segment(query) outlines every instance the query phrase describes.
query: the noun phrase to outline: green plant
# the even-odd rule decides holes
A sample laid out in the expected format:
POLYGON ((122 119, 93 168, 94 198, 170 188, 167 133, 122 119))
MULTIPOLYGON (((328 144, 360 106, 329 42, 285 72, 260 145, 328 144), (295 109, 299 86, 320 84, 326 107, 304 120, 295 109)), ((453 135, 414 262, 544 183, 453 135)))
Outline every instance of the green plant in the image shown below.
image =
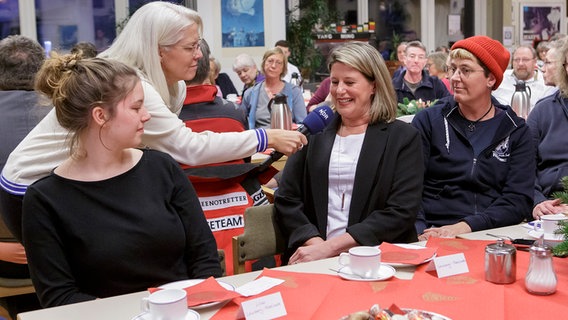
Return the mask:
POLYGON ((313 29, 316 24, 329 25, 332 21, 336 21, 336 13, 333 13, 328 7, 328 2, 325 0, 300 0, 298 6, 289 9, 286 14, 288 19, 287 30, 287 40, 292 51, 290 61, 296 65, 302 72, 303 79, 309 79, 312 71, 318 69, 321 65, 323 58, 319 49, 315 46, 315 42, 313 36, 313 29))
POLYGON ((397 114, 397 118, 398 116, 409 115, 413 115, 426 108, 430 106, 435 104, 437 100, 424 102, 421 99, 417 100, 410 100, 406 97, 404 97, 402 103, 398 103, 397 114))
MULTIPOLYGON (((565 240, 553 249, 553 253, 558 256, 564 256, 568 255, 568 222, 564 221, 559 222, 560 228, 555 232, 558 234, 563 234, 565 240)), ((558 199, 564 204, 568 204, 568 176, 566 176, 561 179, 561 183, 563 187, 563 191, 554 192, 552 196, 556 199, 558 199)))
POLYGON ((398 59, 397 50, 399 45, 402 41, 402 39, 400 35, 394 31, 393 32, 392 38, 391 40, 393 48, 393 49, 390 55, 390 60, 394 61, 398 61, 398 59))

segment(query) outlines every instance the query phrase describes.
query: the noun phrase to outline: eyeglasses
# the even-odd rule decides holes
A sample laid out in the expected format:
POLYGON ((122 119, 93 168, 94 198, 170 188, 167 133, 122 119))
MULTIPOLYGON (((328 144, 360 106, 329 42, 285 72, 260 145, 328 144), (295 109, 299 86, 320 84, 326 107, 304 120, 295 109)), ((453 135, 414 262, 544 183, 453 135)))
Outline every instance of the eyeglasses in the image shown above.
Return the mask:
POLYGON ((450 78, 456 73, 460 75, 460 77, 463 76, 463 78, 468 79, 471 74, 471 73, 478 72, 482 72, 486 71, 482 69, 480 70, 476 70, 464 67, 459 68, 453 67, 449 67, 448 70, 448 78, 450 78))
POLYGON ((195 43, 188 45, 175 45, 173 46, 177 46, 190 53, 194 56, 195 56, 197 52, 201 49, 201 43, 202 39, 200 37, 195 43))
POLYGON ((536 58, 516 58, 512 60, 514 61, 512 62, 517 63, 527 63, 534 60, 536 58))
POLYGON ((279 60, 272 59, 268 59, 265 64, 270 65, 275 65, 279 67, 283 65, 283 62, 279 60))

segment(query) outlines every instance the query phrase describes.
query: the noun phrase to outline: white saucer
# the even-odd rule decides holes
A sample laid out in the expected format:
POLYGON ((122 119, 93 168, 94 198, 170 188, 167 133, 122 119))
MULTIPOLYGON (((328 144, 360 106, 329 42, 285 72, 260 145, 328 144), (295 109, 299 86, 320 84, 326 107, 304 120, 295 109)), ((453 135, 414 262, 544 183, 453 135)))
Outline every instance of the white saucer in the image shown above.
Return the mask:
MULTIPOLYGON (((559 244, 564 241, 564 236, 561 234, 551 234, 547 233, 545 234, 544 235, 544 240, 545 244, 546 244, 553 247, 559 244)), ((533 238, 537 239, 541 237, 543 233, 542 231, 530 230, 529 229, 528 234, 528 235, 533 238)))
MULTIPOLYGON (((423 249, 426 247, 422 246, 413 244, 398 243, 394 244, 394 245, 407 249, 423 249)), ((414 264, 400 263, 390 262, 383 262, 381 263, 387 264, 394 267, 400 267, 417 266, 414 264)), ((429 262, 434 259, 433 258, 437 257, 435 252, 431 257, 426 259, 422 262, 419 264, 427 263, 425 262, 429 262)))
MULTIPOLYGON (((199 320, 200 318, 200 314, 193 310, 189 309, 188 310, 184 319, 185 320, 199 320)), ((133 320, 154 320, 149 312, 144 312, 140 314, 131 319, 133 320)))
POLYGON ((359 276, 353 274, 349 266, 345 266, 338 270, 338 275, 342 278, 347 280, 358 281, 381 281, 386 280, 392 277, 396 272, 392 266, 384 264, 381 264, 379 271, 379 277, 375 278, 363 278, 359 276))
MULTIPOLYGON (((206 280, 203 279, 189 279, 187 280, 182 280, 166 284, 159 287, 161 289, 184 289, 198 284, 206 280)), ((218 305, 226 301, 215 302, 207 303, 191 307, 191 309, 197 310, 206 308, 218 305)), ((236 289, 233 285, 217 280, 218 283, 227 290, 233 291, 236 289)))

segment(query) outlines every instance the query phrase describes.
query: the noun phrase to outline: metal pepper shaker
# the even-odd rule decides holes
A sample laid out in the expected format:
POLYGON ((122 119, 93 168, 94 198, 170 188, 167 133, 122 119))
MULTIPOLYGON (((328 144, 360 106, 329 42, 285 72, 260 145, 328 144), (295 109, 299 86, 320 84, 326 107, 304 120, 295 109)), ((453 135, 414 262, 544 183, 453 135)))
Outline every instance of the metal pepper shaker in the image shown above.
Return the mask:
POLYGON ((516 278, 516 248, 512 245, 506 244, 503 238, 499 238, 496 243, 487 245, 485 251, 485 280, 497 284, 507 284, 515 282, 516 278))

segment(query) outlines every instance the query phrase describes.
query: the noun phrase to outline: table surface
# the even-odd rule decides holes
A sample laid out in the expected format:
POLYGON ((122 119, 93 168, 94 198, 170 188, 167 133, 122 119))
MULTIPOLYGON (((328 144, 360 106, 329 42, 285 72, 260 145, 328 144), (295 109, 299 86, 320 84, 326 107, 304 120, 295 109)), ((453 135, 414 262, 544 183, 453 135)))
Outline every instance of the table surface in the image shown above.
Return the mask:
MULTIPOLYGON (((93 319, 131 319, 140 313, 140 302, 142 298, 148 296, 148 292, 144 291, 135 293, 68 305, 18 314, 18 320, 53 319, 81 319, 86 320, 93 319)), ((332 274, 337 274, 331 270, 339 267, 336 257, 316 261, 286 266, 275 269, 307 273, 332 274)), ((517 238, 527 238, 527 229, 519 225, 487 230, 461 235, 459 238, 477 240, 494 240, 497 238, 486 235, 489 233, 517 238)), ((240 286, 253 280, 260 274, 260 271, 246 273, 220 278, 218 280, 231 284, 236 287, 240 286)), ((414 273, 415 267, 396 268, 397 271, 395 277, 402 279, 411 279, 414 273)), ((218 310, 220 306, 216 306, 205 309, 199 310, 202 319, 208 319, 214 315, 218 310)), ((419 243, 424 245, 424 242, 419 243)))

